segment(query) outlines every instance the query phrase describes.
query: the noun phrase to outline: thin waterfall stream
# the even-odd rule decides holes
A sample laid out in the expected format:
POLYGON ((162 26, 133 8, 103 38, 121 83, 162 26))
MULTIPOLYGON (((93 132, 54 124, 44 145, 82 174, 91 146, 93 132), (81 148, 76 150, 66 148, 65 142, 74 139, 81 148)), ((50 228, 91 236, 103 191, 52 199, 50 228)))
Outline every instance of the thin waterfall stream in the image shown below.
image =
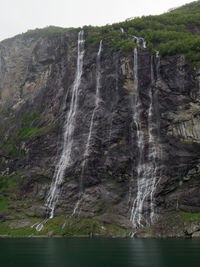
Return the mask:
MULTIPOLYGON (((158 132, 158 123, 154 108, 153 87, 155 85, 155 81, 153 67, 153 57, 151 57, 151 86, 149 90, 149 107, 147 113, 148 141, 148 149, 146 149, 145 144, 145 130, 142 124, 142 120, 141 116, 142 112, 142 103, 140 95, 138 80, 138 64, 139 60, 138 55, 138 48, 134 48, 134 82, 135 96, 134 111, 133 120, 135 124, 136 128, 136 144, 138 155, 136 166, 137 182, 137 191, 135 199, 132 202, 131 214, 130 219, 132 223, 135 230, 151 224, 155 221, 155 209, 154 196, 157 185, 159 181, 159 177, 158 162, 161 156, 160 151, 159 138, 155 136, 155 132, 158 132)), ((147 45, 145 44, 143 48, 147 45)))
MULTIPOLYGON (((149 90, 149 106, 147 114, 148 140, 148 151, 146 151, 145 140, 145 133, 141 118, 142 108, 142 102, 140 94, 138 78, 138 61, 139 63, 138 47, 134 47, 134 81, 135 97, 133 111, 133 119, 136 129, 136 144, 138 155, 136 166, 137 182, 137 191, 135 199, 132 198, 131 216, 130 217, 134 229, 136 229, 149 225, 154 221, 155 213, 155 209, 154 196, 157 184, 159 179, 158 174, 158 165, 157 161, 160 156, 158 140, 155 135, 155 131, 157 127, 154 114, 153 91, 152 86, 154 86, 155 82, 153 67, 153 56, 151 60, 151 86, 149 90), (144 156, 146 152, 148 156, 144 156)), ((78 35, 78 47, 77 68, 75 78, 72 89, 72 93, 69 111, 66 117, 63 129, 63 146, 60 158, 56 166, 51 186, 45 204, 50 210, 50 216, 35 227, 38 231, 42 230, 44 224, 50 219, 54 217, 55 208, 59 199, 60 187, 63 181, 66 169, 71 165, 71 156, 77 109, 78 95, 83 70, 84 46, 84 32, 80 31, 78 35)), ((95 103, 91 118, 88 136, 86 143, 83 162, 81 168, 81 172, 79 184, 79 196, 72 213, 71 217, 75 215, 79 207, 82 200, 84 190, 83 185, 84 174, 90 152, 90 148, 91 144, 94 125, 95 115, 98 110, 101 100, 100 94, 101 82, 101 65, 102 39, 99 44, 99 48, 96 59, 96 82, 95 103)), ((146 43, 144 39, 133 36, 136 43, 146 49, 146 43)))
POLYGON ((93 110, 91 119, 90 123, 89 132, 86 144, 84 155, 84 159, 82 165, 80 180, 80 187, 79 198, 75 206, 73 212, 73 214, 74 216, 81 202, 81 197, 82 199, 84 189, 83 188, 83 179, 85 170, 87 163, 92 136, 93 127, 94 125, 94 121, 95 115, 99 107, 99 105, 101 101, 100 93, 101 83, 101 60, 102 44, 102 40, 101 40, 99 45, 99 49, 97 54, 96 63, 96 84, 95 101, 95 105, 93 110))
POLYGON ((87 160, 87 159, 89 152, 90 144, 92 136, 92 132, 94 123, 94 118, 97 111, 98 110, 101 99, 100 98, 100 89, 101 85, 100 81, 101 75, 101 67, 100 63, 102 48, 102 40, 101 40, 99 45, 99 49, 97 54, 96 67, 96 85, 95 102, 95 107, 94 107, 92 115, 90 124, 88 137, 87 139, 86 146, 84 154, 84 159, 82 167, 82 175, 84 172, 85 167, 87 160))
POLYGON ((64 123, 63 132, 63 146, 59 161, 56 166, 53 178, 51 185, 45 204, 50 210, 50 216, 36 227, 37 232, 38 231, 42 230, 43 226, 47 221, 49 219, 53 218, 56 205, 59 199, 60 187, 63 181, 66 169, 71 165, 71 156, 73 141, 73 135, 75 127, 76 115, 77 114, 78 98, 79 89, 83 70, 84 46, 85 41, 84 38, 84 31, 80 31, 78 34, 78 46, 77 67, 74 82, 72 88, 72 94, 71 98, 70 107, 64 123))

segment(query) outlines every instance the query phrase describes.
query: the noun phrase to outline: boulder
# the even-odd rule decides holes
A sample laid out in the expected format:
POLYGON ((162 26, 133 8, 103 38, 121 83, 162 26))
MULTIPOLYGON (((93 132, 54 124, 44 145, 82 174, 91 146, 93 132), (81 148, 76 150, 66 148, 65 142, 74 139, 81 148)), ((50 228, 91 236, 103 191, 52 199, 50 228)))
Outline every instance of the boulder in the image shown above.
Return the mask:
POLYGON ((200 231, 196 231, 198 232, 194 232, 192 235, 192 238, 200 239, 200 231))

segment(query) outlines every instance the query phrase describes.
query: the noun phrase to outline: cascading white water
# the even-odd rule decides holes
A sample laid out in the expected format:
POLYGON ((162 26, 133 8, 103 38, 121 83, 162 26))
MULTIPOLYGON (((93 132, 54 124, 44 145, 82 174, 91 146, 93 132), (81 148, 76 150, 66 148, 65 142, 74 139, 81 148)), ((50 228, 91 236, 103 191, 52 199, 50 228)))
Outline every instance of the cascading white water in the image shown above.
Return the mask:
MULTIPOLYGON (((149 91, 149 95, 150 103, 148 113, 148 133, 149 137, 148 144, 149 142, 148 157, 149 175, 151 178, 149 179, 150 195, 150 224, 154 223, 155 217, 154 196, 157 184, 158 184, 159 180, 159 174, 160 174, 158 169, 159 167, 158 162, 160 161, 161 157, 161 153, 159 141, 159 136, 155 136, 155 131, 156 133, 159 127, 158 124, 157 116, 155 116, 154 115, 153 101, 153 97, 152 86, 149 91), (154 120, 154 116, 155 117, 155 123, 154 120)), ((151 85, 155 85, 154 73, 153 68, 153 57, 151 57, 151 85)))
POLYGON ((141 208, 141 200, 140 202, 142 192, 140 189, 144 183, 145 182, 143 178, 142 179, 143 171, 143 161, 144 139, 141 122, 140 115, 140 104, 141 106, 138 85, 138 49, 134 47, 134 85, 135 95, 134 112, 133 119, 136 127, 136 131, 137 135, 136 139, 138 151, 138 159, 136 173, 137 171, 137 195, 132 207, 131 212, 131 217, 130 219, 132 222, 135 229, 138 226, 136 225, 140 226, 141 216, 142 215, 141 208))
POLYGON ((84 31, 80 31, 78 35, 78 47, 77 68, 74 83, 73 82, 71 101, 69 111, 67 115, 65 120, 63 132, 64 132, 63 137, 63 147, 60 158, 57 165, 55 170, 53 179, 47 199, 45 205, 51 210, 49 218, 53 218, 54 216, 55 207, 59 198, 60 186, 63 180, 67 166, 68 168, 71 164, 71 156, 73 141, 73 135, 75 127, 75 123, 77 111, 78 95, 83 69, 84 47, 84 31))
MULTIPOLYGON (((136 230, 137 229, 153 223, 155 218, 154 197, 155 192, 157 184, 159 180, 158 163, 160 156, 160 148, 158 138, 154 133, 157 128, 157 123, 154 122, 154 115, 153 98, 152 87, 150 88, 149 93, 149 97, 148 120, 148 150, 146 153, 145 146, 145 129, 143 129, 141 119, 141 107, 142 105, 139 92, 138 79, 138 51, 136 47, 134 50, 134 85, 136 94, 135 97, 134 114, 133 119, 136 126, 137 138, 138 159, 136 167, 137 179, 137 194, 132 206, 130 219, 133 224, 133 228, 136 230), (147 153, 147 156, 144 155, 147 153)), ((151 84, 154 85, 154 79, 153 64, 151 60, 151 84)))
MULTIPOLYGON (((109 147, 111 144, 112 130, 113 126, 113 122, 115 114, 114 106, 112 106, 111 115, 109 130, 108 135, 109 136, 108 141, 109 147)), ((116 71, 115 86, 115 90, 118 91, 119 89, 119 81, 118 66, 118 62, 116 62, 116 71)))
POLYGON ((87 140, 86 147, 84 155, 85 159, 83 163, 83 170, 84 170, 86 159, 88 156, 89 149, 90 145, 91 138, 92 136, 92 132, 94 121, 94 117, 97 110, 98 110, 101 99, 100 96, 100 89, 101 85, 100 81, 101 75, 101 61, 100 63, 102 48, 102 40, 101 40, 99 45, 99 49, 97 54, 96 67, 96 92, 95 97, 96 95, 95 103, 95 107, 94 107, 91 119, 90 125, 89 132, 87 140))
POLYGON ((93 110, 91 119, 90 123, 89 132, 86 144, 84 155, 84 159, 82 165, 81 175, 80 180, 80 189, 79 198, 75 206, 73 211, 73 215, 75 214, 81 202, 81 198, 83 194, 83 178, 87 161, 89 154, 90 145, 92 137, 92 134, 94 122, 94 118, 97 111, 99 107, 99 105, 101 101, 100 95, 101 81, 100 82, 101 76, 101 60, 102 44, 102 40, 101 40, 99 45, 99 49, 97 54, 96 67, 96 82, 95 105, 93 110))
POLYGON ((135 36, 132 36, 134 40, 135 40, 138 45, 142 45, 142 47, 146 49, 146 40, 144 38, 135 36))

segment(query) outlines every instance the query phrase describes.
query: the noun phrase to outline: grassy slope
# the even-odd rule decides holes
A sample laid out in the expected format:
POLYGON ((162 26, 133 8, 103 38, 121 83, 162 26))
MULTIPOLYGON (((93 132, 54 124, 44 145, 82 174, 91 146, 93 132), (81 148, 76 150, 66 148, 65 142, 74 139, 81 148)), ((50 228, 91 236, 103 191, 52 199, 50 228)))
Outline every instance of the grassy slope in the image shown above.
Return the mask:
MULTIPOLYGON (((39 232, 36 231, 35 227, 26 226, 20 227, 24 220, 11 220, 1 224, 0 232, 0 236, 16 236, 14 237, 21 236, 33 236, 37 237, 42 236, 65 236, 63 237, 72 236, 100 236, 121 237, 125 237, 130 236, 131 229, 126 229, 114 224, 110 224, 93 219, 84 217, 80 218, 70 218, 66 219, 63 215, 49 220, 44 226, 44 228, 39 232)), ((37 224, 41 222, 41 219, 35 218, 30 218, 26 221, 31 225, 37 224)))

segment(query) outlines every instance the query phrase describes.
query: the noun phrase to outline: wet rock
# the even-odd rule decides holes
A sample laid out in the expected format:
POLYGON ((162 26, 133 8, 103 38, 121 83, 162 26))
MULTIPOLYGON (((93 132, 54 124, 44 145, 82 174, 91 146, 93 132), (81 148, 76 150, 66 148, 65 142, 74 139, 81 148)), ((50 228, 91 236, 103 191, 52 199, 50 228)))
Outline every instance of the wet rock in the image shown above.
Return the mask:
POLYGON ((59 216, 64 215, 63 208, 57 208, 55 212, 55 216, 59 216))
POLYGON ((8 220, 14 220, 18 218, 17 216, 6 216, 5 219, 8 220))
POLYGON ((200 231, 200 225, 199 225, 192 223, 188 228, 187 226, 186 233, 190 235, 193 234, 193 233, 198 231, 199 229, 200 231))
MULTIPOLYGON (((25 212, 26 216, 44 218, 50 213, 43 204, 47 196, 57 163, 63 147, 63 126, 70 108, 72 88, 76 71, 77 49, 77 31, 71 31, 63 35, 50 38, 48 36, 34 37, 21 35, 0 43, 0 103, 1 107, 0 120, 1 136, 0 145, 5 151, 0 151, 0 174, 8 178, 11 173, 16 185, 12 192, 4 190, 4 195, 9 198, 27 203, 24 207, 13 204, 9 209, 14 211, 25 212)), ((133 227, 129 220, 130 212, 137 194, 137 173, 136 169, 138 160, 137 135, 137 128, 133 119, 135 93, 134 82, 134 54, 123 55, 119 53, 110 52, 104 47, 101 56, 101 71, 100 104, 95 114, 90 145, 87 156, 85 150, 96 99, 96 59, 98 47, 91 49, 87 43, 85 47, 82 77, 78 95, 76 119, 74 124, 74 128, 70 165, 66 170, 64 180, 59 186, 60 191, 58 204, 55 210, 55 216, 71 215, 79 198, 80 189, 84 191, 77 214, 93 217, 105 222, 116 224, 126 228, 133 227), (85 159, 87 163, 85 169, 81 169, 85 159)), ((149 91, 152 91, 152 107, 154 111, 151 122, 158 127, 153 131, 153 135, 160 143, 162 150, 162 158, 156 159, 158 184, 154 193, 156 215, 164 215, 171 211, 200 212, 200 198, 199 194, 200 180, 200 140, 199 121, 200 99, 198 79, 200 74, 184 60, 184 56, 170 57, 163 57, 158 63, 158 58, 152 56, 148 49, 138 49, 138 81, 140 100, 140 115, 141 125, 144 135, 144 159, 147 160, 150 145, 149 141, 148 112, 150 105, 149 91), (152 83, 151 77, 152 64, 155 81, 152 83)), ((164 222, 162 226, 156 228, 159 236, 174 236, 182 234, 173 226, 169 230, 164 222)), ((151 211, 149 207, 150 199, 145 199, 143 212, 148 215, 151 211)), ((0 220, 6 220, 10 218, 4 213, 0 213, 0 220)), ((191 236, 193 229, 187 229, 187 233, 191 236)), ((146 238, 149 233, 139 233, 146 238)), ((180 218, 174 218, 178 222, 180 218)))
POLYGON ((15 205, 11 205, 13 206, 9 206, 8 209, 11 210, 13 209, 14 210, 18 209, 17 208, 17 206, 15 205))
POLYGON ((0 218, 2 218, 8 215, 10 213, 6 211, 2 211, 1 213, 0 211, 0 218))
POLYGON ((30 209, 26 211, 25 214, 30 217, 34 217, 35 215, 35 213, 33 209, 30 209))
POLYGON ((12 222, 10 223, 9 226, 11 229, 14 229, 26 227, 28 226, 29 228, 33 223, 31 221, 25 220, 20 220, 22 221, 12 222))
POLYGON ((189 220, 192 222, 199 222, 200 224, 200 218, 196 217, 194 217, 189 220))
POLYGON ((3 211, 1 212, 0 213, 0 221, 3 222, 6 220, 6 216, 10 213, 9 212, 3 211))
POLYGON ((96 216, 95 219, 97 219, 97 220, 112 224, 116 224, 121 226, 121 227, 129 229, 132 228, 132 223, 127 219, 119 215, 112 214, 108 214, 106 213, 100 216, 96 216))
POLYGON ((33 217, 46 218, 48 215, 50 210, 45 206, 34 206, 32 207, 28 210, 26 212, 27 215, 31 217, 33 217))
POLYGON ((138 232, 134 234, 134 237, 137 238, 145 238, 143 239, 150 238, 154 238, 155 237, 152 233, 148 232, 138 232))
POLYGON ((192 238, 196 239, 194 238, 199 239, 200 239, 200 231, 197 231, 192 234, 192 238))
POLYGON ((53 237, 54 233, 54 231, 51 231, 47 233, 47 235, 49 238, 53 237))

